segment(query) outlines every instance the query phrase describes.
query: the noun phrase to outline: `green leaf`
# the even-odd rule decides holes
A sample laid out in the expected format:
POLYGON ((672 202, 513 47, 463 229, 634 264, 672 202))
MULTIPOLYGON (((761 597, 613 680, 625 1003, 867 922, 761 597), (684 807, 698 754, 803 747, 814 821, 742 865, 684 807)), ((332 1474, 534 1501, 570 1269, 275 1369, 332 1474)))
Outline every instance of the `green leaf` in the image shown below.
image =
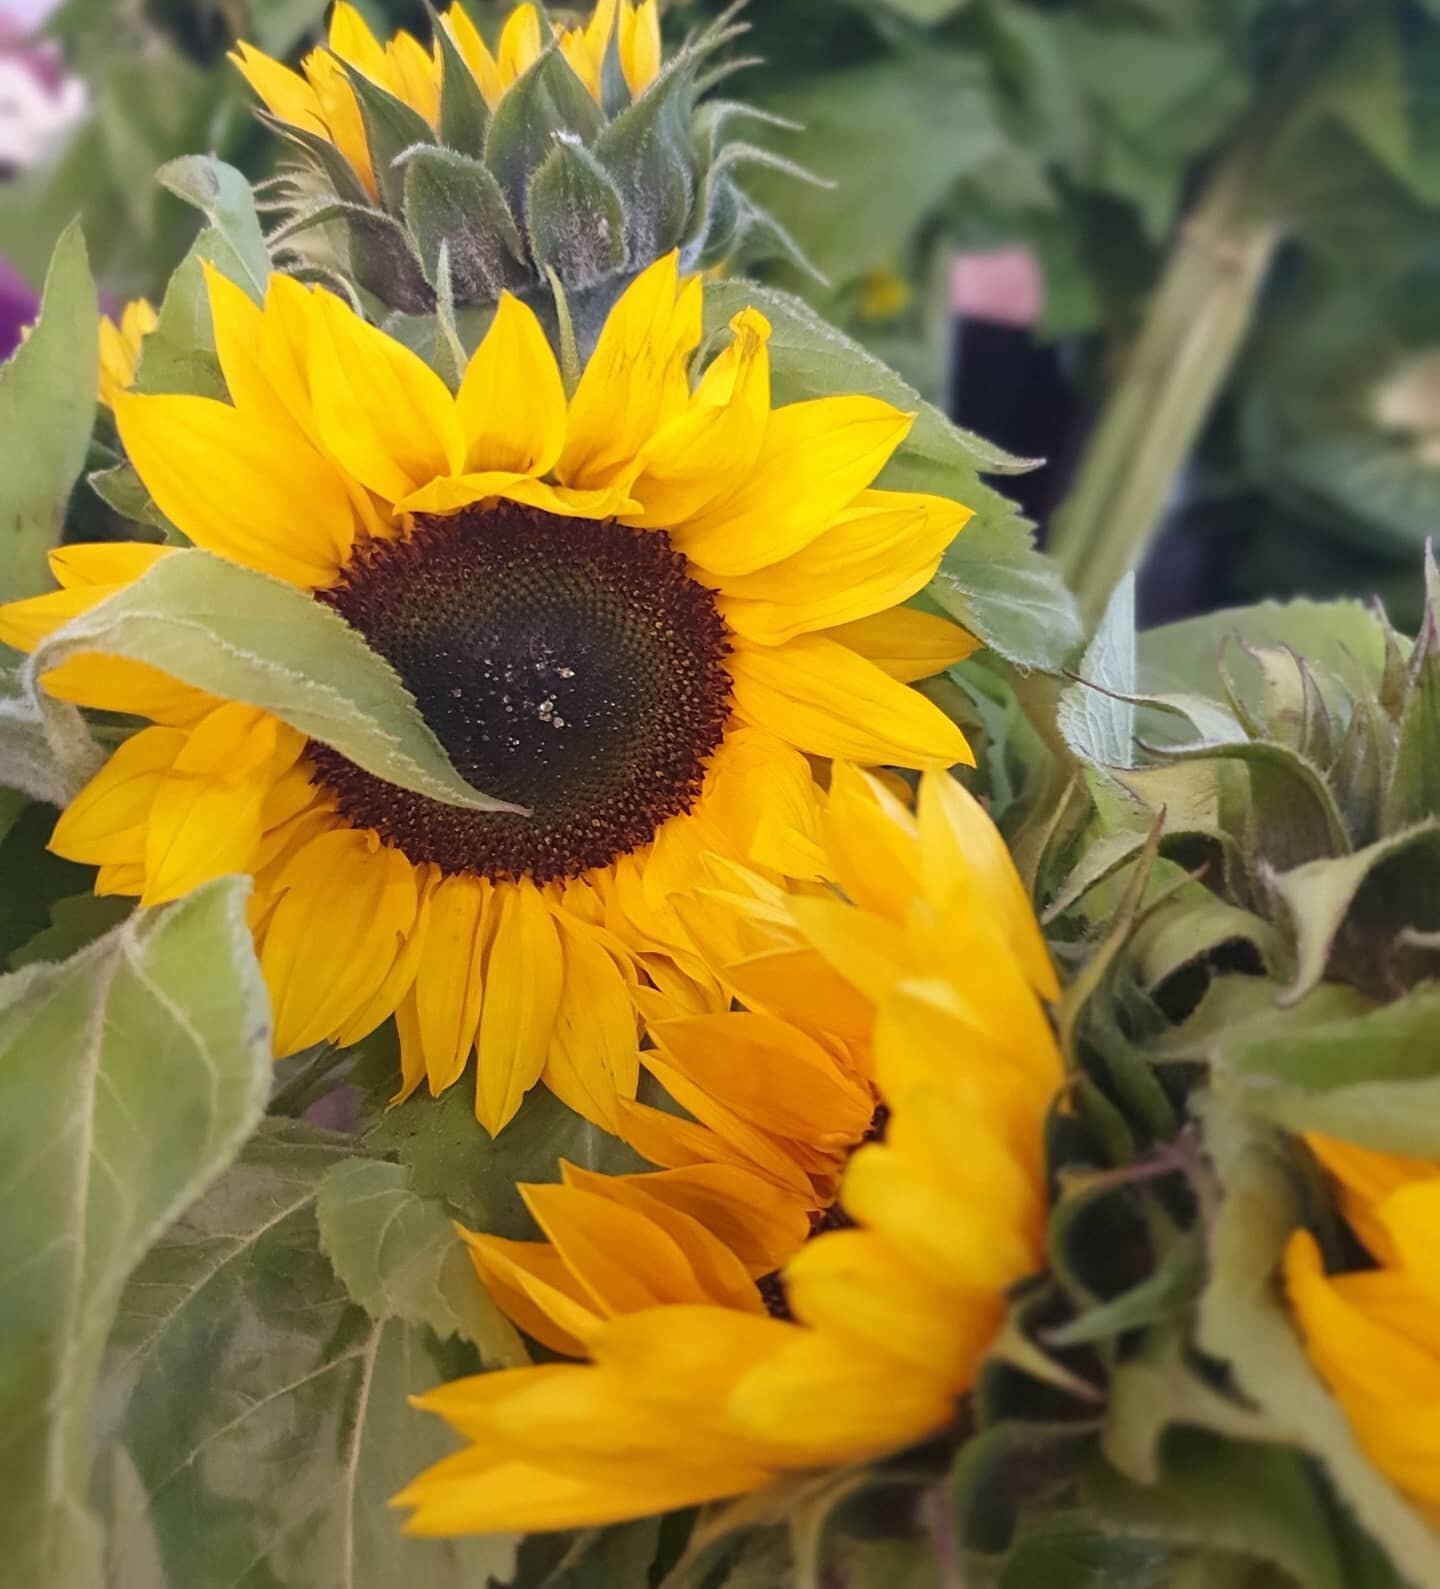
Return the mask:
POLYGON ((440 249, 446 248, 454 297, 462 303, 479 296, 492 297, 526 279, 524 243, 494 175, 482 165, 450 149, 424 147, 413 150, 403 161, 405 219, 418 248, 429 281, 437 282, 440 249))
POLYGON ((49 905, 49 924, 31 937, 9 956, 9 968, 13 970, 44 962, 57 962, 68 958, 123 922, 136 907, 133 898, 118 896, 99 896, 88 892, 58 898, 49 905))
POLYGON ((1135 706, 1130 698, 1136 689, 1135 578, 1132 571, 1116 586, 1094 636, 1077 666, 1077 681, 1061 694, 1057 716, 1059 729, 1073 753, 1085 761, 1101 767, 1129 768, 1135 764, 1135 706))
POLYGON ((1299 1454, 1263 1445, 1241 1445, 1197 1430, 1173 1433, 1166 1446, 1164 1469, 1157 1482, 1143 1486, 1121 1475, 1096 1456, 1081 1473, 1081 1497, 1109 1529, 1128 1536, 1226 1552, 1279 1568, 1295 1589, 1347 1589, 1338 1543, 1324 1500, 1299 1454))
POLYGON ((87 477, 87 483, 104 502, 123 517, 139 525, 148 525, 163 532, 173 544, 186 544, 170 522, 159 510, 132 464, 124 461, 111 467, 92 471, 87 477))
POLYGON ((243 173, 213 156, 187 155, 166 164, 156 174, 157 182, 200 210, 229 250, 243 274, 233 278, 258 302, 262 299, 270 270, 270 259, 256 210, 253 193, 243 173))
POLYGON ((1432 1035, 1440 1028, 1440 987, 1426 984, 1388 1004, 1370 1010, 1326 1012, 1312 1001, 1253 1025, 1241 1024, 1221 1033, 1213 1051, 1217 1089, 1249 1111, 1294 1131, 1319 1131, 1357 1141, 1381 1151, 1419 1157, 1440 1157, 1440 1064, 1432 1035))
POLYGON ((524 226, 530 182, 552 150, 557 134, 570 134, 586 145, 593 143, 604 125, 601 110, 558 47, 552 47, 505 93, 491 120, 486 139, 485 162, 497 179, 513 214, 524 226))
POLYGON ((952 616, 1002 656, 1022 667, 1058 669, 1073 655, 1082 638, 1077 610, 1054 565, 1033 549, 1031 530, 1007 500, 980 480, 981 473, 1024 471, 1030 464, 955 426, 877 359, 835 329, 795 296, 741 280, 709 283, 705 297, 706 330, 717 334, 742 307, 753 303, 771 323, 772 384, 776 404, 842 392, 873 395, 917 416, 909 436, 878 482, 887 488, 935 492, 970 506, 976 514, 950 548, 928 593, 952 616))
POLYGON ((1201 890, 1196 898, 1182 896, 1156 907, 1136 929, 1128 949, 1139 983, 1152 992, 1176 972, 1210 957, 1224 947, 1241 943, 1250 944, 1264 969, 1276 974, 1284 969, 1285 953, 1281 935, 1261 917, 1201 890))
POLYGON ((1299 1219, 1300 1201, 1294 1173, 1278 1135, 1222 1108, 1207 1111, 1206 1142, 1222 1183, 1223 1198, 1211 1238, 1212 1281, 1199 1307, 1199 1344, 1203 1350, 1230 1364, 1239 1388, 1267 1419, 1269 1438, 1307 1453, 1322 1466, 1354 1516, 1384 1547, 1400 1571, 1417 1585, 1440 1582, 1440 1540, 1369 1462, 1358 1445, 1343 1412, 1319 1380, 1279 1296, 1277 1268, 1284 1245, 1299 1219))
MULTIPOLYGON (((29 694, 0 697, 0 788, 20 790, 30 798, 63 808, 101 766, 105 755, 91 737, 81 713, 67 703, 47 699, 41 703, 29 694)), ((13 682, 7 672, 5 682, 13 682)))
POLYGON ((128 1275, 157 1237, 230 1161, 262 1113, 270 1078, 269 1007, 243 910, 248 884, 226 879, 205 886, 180 903, 137 916, 64 964, 34 966, 0 980, 0 1158, 5 1165, 5 1222, 0 1231, 0 1312, 0 1535, 7 1543, 7 1581, 18 1589, 89 1589, 100 1582, 100 1540, 85 1500, 90 1454, 90 1400, 108 1330, 128 1275))
POLYGON ((515 1542, 507 1537, 442 1542, 406 1539, 387 1499, 454 1444, 439 1420, 408 1407, 406 1398, 476 1367, 473 1354, 396 1319, 373 1320, 353 1302, 320 1247, 315 1204, 327 1172, 354 1159, 355 1140, 289 1122, 264 1124, 231 1168, 150 1252, 124 1294, 107 1356, 100 1436, 106 1447, 97 1474, 111 1531, 111 1583, 158 1589, 390 1589, 409 1583, 428 1589, 478 1589, 493 1577, 509 1581, 515 1542))
POLYGON ((0 435, 5 438, 5 465, 0 471, 0 601, 26 597, 54 587, 45 556, 58 541, 68 498, 85 462, 94 419, 98 379, 98 341, 96 296, 82 233, 77 223, 67 228, 56 247, 46 279, 40 317, 28 338, 0 369, 0 435))
POLYGON ((397 674, 339 615, 288 584, 194 548, 165 556, 135 582, 56 631, 33 652, 27 665, 30 680, 74 654, 96 652, 142 661, 221 698, 261 706, 301 732, 332 747, 375 776, 445 803, 476 810, 521 810, 473 789, 455 770, 397 674))
POLYGON ((801 125, 803 132, 783 134, 783 152, 839 186, 836 192, 820 191, 763 169, 746 177, 746 190, 761 207, 781 216, 800 249, 829 280, 840 286, 906 256, 917 228, 944 203, 958 182, 1010 144, 998 118, 989 73, 979 57, 934 44, 895 52, 854 66, 808 73, 762 97, 763 107, 801 125), (903 129, 924 127, 924 137, 904 137, 903 129))
POLYGON ((401 1165, 355 1157, 333 1166, 325 1175, 318 1194, 317 1211, 321 1245, 353 1298, 376 1320, 398 1318, 407 1323, 425 1325, 442 1338, 458 1334, 476 1345, 486 1367, 511 1366, 529 1361, 515 1331, 491 1301, 441 1201, 420 1196, 412 1189, 410 1172, 401 1165))
MULTIPOLYGON (((1371 608, 1358 600, 1323 602, 1300 599, 1285 602, 1265 601, 1249 607, 1230 609, 1148 630, 1138 638, 1141 679, 1146 690, 1179 690, 1215 695, 1222 649, 1228 640, 1240 639, 1255 647, 1287 648, 1304 657, 1323 679, 1328 674, 1358 698, 1374 692, 1384 669, 1386 627, 1371 608)), ((1258 702, 1260 677, 1243 656, 1237 658, 1237 681, 1247 697, 1258 702)), ((1326 704, 1337 713, 1346 703, 1332 690, 1326 691, 1326 704)))
POLYGON ((218 357, 202 261, 208 261, 231 280, 255 294, 255 288, 249 287, 250 267, 219 228, 211 226, 201 232, 168 283, 154 329, 144 340, 134 385, 137 392, 190 394, 224 399, 228 394, 218 357))
POLYGON ((553 269, 565 287, 578 290, 622 268, 626 258, 625 213, 619 190, 597 159, 577 141, 561 137, 535 176, 530 188, 527 210, 531 254, 538 270, 553 269))
MULTIPOLYGON (((558 1180, 560 1159, 609 1174, 631 1173, 651 1167, 617 1139, 572 1112, 542 1085, 532 1089, 517 1115, 498 1138, 491 1139, 475 1118, 473 1092, 462 1080, 436 1099, 417 1095, 387 1111, 365 1136, 365 1148, 376 1153, 394 1153, 410 1172, 413 1189, 421 1197, 442 1199, 469 1228, 512 1238, 534 1237, 535 1229, 517 1189, 517 1182, 558 1180)), ((386 1089, 393 1087, 399 1061, 379 1055, 386 1089)))

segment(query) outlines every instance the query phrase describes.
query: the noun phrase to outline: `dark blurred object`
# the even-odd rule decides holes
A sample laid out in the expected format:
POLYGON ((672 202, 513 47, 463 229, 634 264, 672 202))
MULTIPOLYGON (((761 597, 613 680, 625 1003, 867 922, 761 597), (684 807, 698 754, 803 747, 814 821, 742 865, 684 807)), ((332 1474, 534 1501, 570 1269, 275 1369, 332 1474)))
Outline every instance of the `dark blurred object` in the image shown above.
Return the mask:
POLYGON ((9 263, 0 258, 0 359, 8 358, 21 341, 23 330, 34 320, 39 308, 39 297, 22 275, 9 263))

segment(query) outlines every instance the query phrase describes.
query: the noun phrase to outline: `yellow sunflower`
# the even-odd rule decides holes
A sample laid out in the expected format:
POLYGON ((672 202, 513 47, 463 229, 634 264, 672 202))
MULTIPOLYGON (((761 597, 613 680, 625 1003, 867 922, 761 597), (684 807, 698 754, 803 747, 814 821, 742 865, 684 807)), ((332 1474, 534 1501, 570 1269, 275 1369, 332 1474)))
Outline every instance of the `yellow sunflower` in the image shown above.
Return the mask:
POLYGON ((99 398, 108 406, 113 406, 115 393, 127 391, 134 383, 144 340, 157 325, 157 314, 150 302, 144 298, 130 301, 125 307, 118 322, 103 315, 99 326, 99 398))
MULTIPOLYGON (((52 848, 100 868, 96 889, 158 904, 224 872, 253 873, 252 918, 273 1000, 278 1054, 326 1040, 353 1043, 395 1012, 402 1040, 403 1090, 447 1088, 478 1053, 477 1117, 498 1132, 538 1078, 603 1125, 636 1088, 635 986, 648 981, 699 1010, 720 996, 668 901, 708 851, 743 859, 776 811, 804 813, 816 790, 805 753, 916 767, 971 759, 960 730, 902 679, 935 671, 973 648, 963 630, 898 604, 924 586, 968 511, 952 502, 869 485, 906 434, 910 417, 869 396, 832 397, 771 408, 765 319, 748 309, 733 319, 733 339, 692 385, 686 375, 700 336, 701 283, 679 280, 673 255, 641 274, 614 308, 570 399, 535 314, 506 296, 454 394, 425 363, 327 292, 274 276, 262 308, 216 272, 208 277, 217 348, 231 399, 116 393, 115 419, 128 455, 158 506, 196 545, 314 592, 394 665, 465 778, 534 815, 463 812, 386 784, 247 703, 211 698, 134 662, 80 655, 46 674, 45 687, 66 701, 149 717, 59 818, 52 848)), ((51 560, 62 590, 0 609, 0 637, 22 649, 140 575, 169 549, 145 543, 63 547, 51 560)))
MULTIPOLYGON (((351 66, 407 105, 438 130, 443 59, 437 46, 427 51, 412 34, 402 30, 382 45, 356 8, 342 0, 332 9, 327 46, 310 52, 298 73, 244 41, 230 57, 271 114, 336 146, 373 199, 379 192, 361 111, 345 68, 351 66)), ((598 102, 605 57, 613 35, 623 72, 632 94, 639 94, 658 74, 661 56, 657 0, 600 0, 587 26, 556 30, 553 38, 598 102)), ((464 9, 454 4, 440 19, 476 80, 486 103, 493 111, 509 88, 539 59, 547 44, 538 8, 524 3, 509 14, 493 55, 464 9)))
POLYGON ((1310 1136, 1310 1146, 1339 1185, 1342 1211, 1375 1262, 1373 1269, 1327 1275, 1315 1237, 1303 1229, 1292 1236, 1285 1257, 1285 1283, 1312 1361, 1346 1412, 1361 1447, 1380 1470, 1440 1524, 1440 1162, 1413 1160, 1376 1152, 1322 1136, 1310 1136))
MULTIPOLYGON (((462 1380, 419 1398, 471 1443, 415 1480, 397 1500, 412 1509, 409 1531, 436 1535, 597 1525, 754 1490, 789 1472, 864 1460, 934 1433, 950 1422, 1003 1318, 1006 1290, 1042 1265, 1045 1206, 1041 1129, 1062 1069, 1043 1003, 1057 991, 1053 970, 1004 845, 977 806, 946 774, 925 777, 915 820, 874 781, 854 775, 822 825, 828 872, 848 876, 844 898, 791 901, 812 950, 873 1010, 869 1054, 882 1107, 873 1136, 849 1158, 835 1216, 783 1266, 778 1287, 747 1289, 692 1230, 676 1231, 674 1194, 659 1193, 663 1215, 641 1200, 665 1175, 632 1177, 608 1197, 595 1177, 576 1187, 529 1189, 546 1244, 467 1237, 481 1273, 518 1324, 559 1352, 583 1347, 588 1362, 527 1367, 462 1380)), ((694 1225, 756 1256, 754 1193, 728 1227, 716 1207, 686 1209, 694 1225)))

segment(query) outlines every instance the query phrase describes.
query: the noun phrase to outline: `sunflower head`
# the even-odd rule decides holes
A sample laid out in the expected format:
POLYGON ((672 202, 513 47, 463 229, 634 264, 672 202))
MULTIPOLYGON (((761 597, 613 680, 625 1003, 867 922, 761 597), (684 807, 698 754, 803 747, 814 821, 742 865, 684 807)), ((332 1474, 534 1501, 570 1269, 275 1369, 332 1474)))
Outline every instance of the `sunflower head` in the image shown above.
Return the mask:
POLYGON ((396 310, 427 313, 440 300, 462 306, 489 304, 507 289, 522 296, 547 294, 557 280, 568 297, 584 347, 625 282, 658 257, 678 247, 686 268, 705 269, 724 259, 747 233, 784 237, 735 185, 736 169, 759 154, 730 133, 743 106, 699 104, 703 90, 730 70, 711 59, 745 29, 726 13, 662 65, 657 0, 600 0, 585 25, 554 27, 535 5, 522 4, 510 13, 493 50, 458 3, 441 15, 429 50, 405 31, 382 45, 352 5, 340 0, 332 12, 327 45, 308 54, 297 73, 243 42, 231 57, 265 106, 264 119, 297 150, 303 170, 283 185, 277 243, 306 263, 312 227, 339 219, 346 224, 351 280, 396 310))

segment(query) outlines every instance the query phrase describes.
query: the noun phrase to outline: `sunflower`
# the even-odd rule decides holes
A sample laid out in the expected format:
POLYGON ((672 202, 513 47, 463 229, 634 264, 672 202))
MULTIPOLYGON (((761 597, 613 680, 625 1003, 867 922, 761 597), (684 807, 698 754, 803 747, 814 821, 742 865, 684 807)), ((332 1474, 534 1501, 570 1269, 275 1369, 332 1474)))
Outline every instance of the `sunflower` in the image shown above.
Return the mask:
MULTIPOLYGON (((1043 1004, 1056 993, 1054 973, 1002 842, 974 802, 944 773, 926 775, 915 820, 874 781, 855 775, 822 826, 830 871, 849 875, 844 898, 804 900, 794 919, 810 922, 809 944, 873 1011, 869 1053, 882 1112, 843 1172, 841 1209, 783 1265, 778 1286, 745 1290, 733 1272, 702 1282, 675 1255, 699 1251, 693 1239, 671 1237, 674 1202, 645 1230, 638 1196, 664 1176, 627 1178, 625 1221, 574 1206, 569 1187, 545 1189, 536 1213, 549 1244, 504 1244, 469 1236, 480 1272, 520 1325, 559 1352, 582 1346, 588 1362, 518 1368, 459 1381, 419 1398, 471 1443, 412 1482, 397 1503, 413 1508, 409 1531, 436 1535, 597 1525, 743 1493, 790 1472, 870 1459, 946 1427, 1003 1320, 1005 1291, 1042 1264, 1045 1206, 1041 1129, 1062 1070, 1043 1004), (736 1293, 724 1302, 712 1298, 718 1284, 736 1293)), ((690 1217, 716 1235, 723 1225, 714 1208, 690 1217)), ((753 1196, 741 1227, 752 1253, 753 1196)))
MULTIPOLYGON (((224 872, 253 873, 252 915, 282 1056, 323 1040, 352 1044, 394 1013, 400 1029, 404 1096, 424 1081, 438 1094, 478 1055, 477 1117, 498 1132, 537 1078, 602 1125, 636 1088, 635 987, 650 983, 701 1009, 720 995, 668 902, 708 851, 744 860, 769 812, 797 812, 796 848, 816 789, 806 754, 916 767, 971 759, 960 730, 902 679, 934 671, 973 648, 963 630, 899 604, 925 584, 968 512, 951 501, 870 486, 909 428, 909 417, 873 397, 833 397, 770 408, 766 321, 748 308, 732 321, 733 338, 692 387, 686 374, 700 336, 701 286, 667 257, 639 276, 613 309, 571 398, 535 314, 506 296, 454 395, 425 363, 325 291, 273 276, 262 308, 213 270, 208 278, 218 355, 232 399, 116 393, 115 420, 126 451, 157 505, 197 546, 312 591, 393 664, 465 778, 533 815, 463 812, 382 782, 251 705, 204 695, 137 663, 80 655, 44 676, 55 697, 153 720, 126 741, 58 819, 51 847, 100 868, 96 889, 158 904, 224 872)), ((0 609, 0 636, 22 649, 142 574, 168 547, 113 543, 62 547, 51 560, 62 590, 0 609)))
MULTIPOLYGON (((335 146, 374 200, 379 190, 362 113, 345 68, 353 68, 397 98, 438 130, 442 79, 442 55, 437 45, 429 51, 403 29, 383 45, 354 6, 342 0, 332 10, 326 46, 310 52, 298 73, 244 41, 230 57, 272 115, 335 146)), ((600 0, 587 26, 556 30, 553 39, 598 102, 605 59, 613 38, 627 86, 637 96, 658 74, 661 55, 657 0, 600 0)), ((546 48, 545 30, 536 6, 523 3, 509 15, 493 54, 461 6, 453 4, 440 20, 472 74, 488 107, 493 111, 510 87, 537 62, 546 48)))
POLYGON ((129 390, 135 380, 144 340, 158 323, 156 312, 148 300, 142 298, 128 302, 118 322, 107 316, 102 316, 99 327, 99 398, 108 406, 113 406, 115 394, 129 390))
POLYGON ((1440 1163, 1391 1156, 1320 1136, 1311 1136, 1308 1143, 1339 1186, 1342 1212, 1374 1261, 1373 1269, 1327 1275, 1317 1242, 1307 1230, 1294 1232, 1285 1255, 1285 1286, 1314 1364, 1342 1406, 1360 1444, 1372 1461, 1435 1521, 1440 1522, 1440 1248, 1440 1163))

